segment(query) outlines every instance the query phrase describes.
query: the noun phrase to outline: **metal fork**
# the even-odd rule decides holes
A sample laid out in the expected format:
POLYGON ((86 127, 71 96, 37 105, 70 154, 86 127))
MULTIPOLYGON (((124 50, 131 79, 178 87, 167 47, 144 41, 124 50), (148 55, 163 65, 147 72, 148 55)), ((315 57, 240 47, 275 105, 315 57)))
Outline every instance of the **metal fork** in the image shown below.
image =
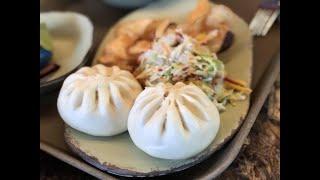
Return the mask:
POLYGON ((250 30, 252 31, 253 35, 258 36, 265 36, 268 32, 276 20, 280 13, 280 1, 273 1, 275 0, 268 2, 264 2, 260 4, 259 8, 249 26, 250 30))

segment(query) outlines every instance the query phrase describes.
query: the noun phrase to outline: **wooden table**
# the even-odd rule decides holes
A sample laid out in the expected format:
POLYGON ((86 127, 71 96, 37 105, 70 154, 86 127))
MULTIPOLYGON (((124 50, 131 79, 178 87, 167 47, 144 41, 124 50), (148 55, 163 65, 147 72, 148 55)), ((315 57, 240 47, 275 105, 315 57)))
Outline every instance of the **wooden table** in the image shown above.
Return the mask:
MULTIPOLYGON (((259 116, 259 120, 255 124, 247 139, 247 141, 238 157, 233 163, 219 178, 220 179, 280 179, 280 154, 279 149, 280 135, 279 122, 272 120, 268 115, 268 101, 262 110, 259 116)), ((131 11, 119 9, 106 5, 100 0, 40 0, 40 9, 42 12, 55 10, 62 11, 66 10, 79 12, 89 16, 95 27, 94 32, 94 45, 99 43, 109 27, 117 20, 131 11)), ((93 177, 54 158, 44 152, 40 152, 40 179, 94 179, 93 177)), ((271 57, 279 47, 280 43, 280 37, 279 28, 276 24, 265 38, 258 38, 254 40, 254 50, 255 58, 266 59, 271 57), (262 43, 274 44, 272 48, 263 48, 262 43)), ((232 9, 246 21, 250 22, 254 14, 259 3, 259 0, 232 1, 233 0, 219 0, 213 2, 222 3, 228 6, 232 9)), ((256 86, 258 81, 264 72, 261 70, 268 65, 264 64, 254 65, 253 70, 255 74, 252 84, 253 89, 256 86)), ((263 60, 258 62, 264 62, 263 60)))

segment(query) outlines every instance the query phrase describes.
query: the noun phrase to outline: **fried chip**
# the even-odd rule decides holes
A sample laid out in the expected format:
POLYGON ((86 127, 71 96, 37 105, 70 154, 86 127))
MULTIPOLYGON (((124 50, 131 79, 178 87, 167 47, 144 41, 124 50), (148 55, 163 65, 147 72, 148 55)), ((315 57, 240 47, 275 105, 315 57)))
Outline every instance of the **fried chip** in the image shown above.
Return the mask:
MULTIPOLYGON (((126 69, 132 71, 138 63, 138 56, 150 48, 153 41, 173 29, 171 28, 174 23, 168 19, 141 19, 139 20, 127 21, 119 24, 115 28, 114 38, 108 42, 104 50, 104 55, 98 60, 102 63, 108 65, 116 65, 123 69, 126 69)), ((185 33, 193 37, 201 43, 209 46, 210 50, 216 53, 220 51, 228 32, 230 32, 230 25, 226 21, 232 13, 230 9, 222 5, 213 5, 207 0, 198 0, 197 6, 190 13, 184 23, 174 26, 176 28, 180 29, 185 33)))
POLYGON ((145 32, 147 28, 154 20, 150 19, 141 19, 139 20, 129 21, 119 24, 115 32, 117 37, 118 36, 127 35, 136 40, 140 38, 145 32))
POLYGON ((106 65, 112 65, 121 60, 121 59, 113 54, 109 53, 104 53, 104 55, 99 58, 99 62, 100 62, 106 65))
POLYGON ((210 41, 218 36, 218 30, 216 29, 208 33, 204 33, 204 32, 197 35, 195 38, 200 44, 206 44, 210 41))
POLYGON ((164 34, 166 30, 172 23, 170 20, 166 19, 164 20, 162 20, 158 25, 155 32, 155 38, 159 38, 164 34))
POLYGON ((189 14, 187 21, 188 24, 193 24, 197 21, 201 21, 202 24, 203 19, 205 19, 207 17, 211 10, 211 5, 209 1, 207 0, 199 0, 197 5, 195 9, 189 14))
POLYGON ((184 31, 182 32, 184 32, 193 37, 194 37, 206 29, 206 19, 209 14, 211 10, 211 5, 209 1, 207 0, 199 0, 197 5, 190 13, 187 17, 187 18, 186 22, 178 26, 184 31))
POLYGON ((225 25, 221 24, 219 27, 211 31, 212 33, 213 31, 217 32, 215 36, 208 41, 207 44, 211 51, 215 52, 215 53, 219 52, 224 42, 226 36, 229 31, 229 27, 228 27, 225 25))
POLYGON ((155 37, 155 32, 159 25, 164 20, 160 19, 156 19, 158 20, 154 20, 149 24, 144 33, 141 37, 141 39, 149 40, 152 41, 155 37))
POLYGON ((149 24, 154 20, 148 19, 141 19, 143 20, 138 20, 126 22, 123 23, 118 26, 115 31, 115 36, 116 36, 111 42, 107 44, 106 48, 106 52, 108 52, 114 54, 120 58, 123 59, 132 59, 127 52, 128 48, 134 44, 144 33, 149 24))
POLYGON ((143 51, 148 47, 147 42, 137 44, 134 48, 131 48, 136 42, 139 39, 145 34, 147 27, 155 20, 149 19, 143 19, 139 20, 129 21, 119 24, 115 29, 115 37, 105 46, 104 53, 102 57, 98 61, 106 65, 116 65, 123 69, 133 71, 133 65, 137 63, 134 61, 137 57, 137 54, 143 51), (128 50, 131 49, 131 54, 128 50))
POLYGON ((117 66, 121 69, 127 70, 132 72, 134 67, 133 66, 128 64, 128 61, 121 59, 120 58, 115 56, 111 54, 104 54, 103 56, 99 58, 99 62, 102 64, 106 65, 107 66, 117 66))
POLYGON ((117 56, 122 59, 130 59, 128 52, 127 54, 127 50, 136 40, 137 39, 130 37, 132 36, 124 35, 119 35, 109 43, 107 45, 105 49, 106 52, 109 53, 113 54, 117 56))
POLYGON ((151 49, 151 46, 152 42, 147 40, 139 40, 141 41, 137 41, 134 45, 130 47, 128 51, 130 53, 128 54, 135 55, 139 55, 144 52, 148 50, 150 47, 151 49))
POLYGON ((206 26, 211 27, 209 28, 214 28, 223 24, 230 26, 230 24, 229 20, 232 19, 233 19, 234 14, 231 9, 223 5, 213 5, 210 12, 207 17, 205 22, 206 26))

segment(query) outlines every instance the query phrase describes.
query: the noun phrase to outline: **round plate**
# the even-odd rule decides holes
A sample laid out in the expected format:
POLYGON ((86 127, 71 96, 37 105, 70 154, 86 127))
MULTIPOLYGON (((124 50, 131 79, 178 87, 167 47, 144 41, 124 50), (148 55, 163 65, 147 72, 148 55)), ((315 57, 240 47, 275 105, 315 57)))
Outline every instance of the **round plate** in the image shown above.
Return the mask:
POLYGON ((92 53, 92 48, 93 28, 92 24, 89 19, 85 16, 77 13, 69 12, 49 12, 45 13, 40 13, 40 20, 46 23, 49 32, 52 37, 53 47, 53 54, 52 61, 58 64, 61 67, 56 71, 40 79, 40 95, 53 90, 60 86, 65 78, 71 73, 75 71, 79 68, 85 65, 91 57, 92 53))
POLYGON ((120 0, 122 1, 116 0, 102 0, 106 3, 112 6, 120 8, 129 9, 137 8, 145 5, 149 3, 154 0, 120 0))
MULTIPOLYGON (((202 161, 211 155, 233 136, 243 121, 249 108, 250 99, 248 98, 244 101, 237 102, 234 106, 228 105, 225 112, 221 113, 221 124, 217 136, 209 147, 197 155, 189 159, 177 160, 167 160, 155 158, 148 155, 136 147, 131 140, 127 132, 113 137, 96 137, 85 134, 66 126, 65 133, 65 140, 72 150, 86 161, 100 169, 113 174, 130 177, 134 177, 158 176, 182 170, 192 166, 202 161)), ((231 25, 231 29, 235 35, 234 41, 231 47, 227 50, 219 55, 220 59, 224 61, 229 76, 246 81, 250 86, 251 80, 252 58, 252 41, 250 32, 247 24, 237 15, 230 17, 231 25)), ((162 0, 154 3, 142 9, 135 11, 124 18, 120 22, 130 20, 148 17, 153 18, 158 18, 170 16, 170 18, 178 22, 186 17, 187 13, 191 11, 195 6, 197 2, 196 0, 175 0, 177 1, 162 0)), ((100 57, 104 46, 112 37, 113 29, 111 29, 103 41, 98 50, 95 58, 92 64, 97 64, 97 58, 100 57)))

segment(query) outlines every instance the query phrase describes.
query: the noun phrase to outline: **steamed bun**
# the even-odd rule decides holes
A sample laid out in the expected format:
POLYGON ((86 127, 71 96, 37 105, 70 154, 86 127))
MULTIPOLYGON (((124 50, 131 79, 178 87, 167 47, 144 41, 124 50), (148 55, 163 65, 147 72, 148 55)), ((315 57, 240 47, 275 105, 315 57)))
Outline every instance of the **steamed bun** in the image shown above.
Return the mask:
POLYGON ((130 72, 124 70, 120 70, 118 66, 108 67, 101 65, 96 65, 92 67, 84 67, 69 76, 64 82, 59 95, 57 104, 59 113, 66 124, 67 124, 73 128, 85 133, 96 136, 109 136, 121 133, 127 130, 127 121, 129 112, 135 99, 142 90, 141 86, 130 72))
POLYGON ((136 146, 151 156, 166 159, 183 159, 191 157, 197 154, 209 146, 214 139, 218 131, 220 123, 220 118, 219 113, 216 107, 204 93, 200 88, 192 84, 189 85, 179 82, 174 85, 168 84, 159 84, 155 87, 147 87, 138 96, 130 112, 128 122, 128 130, 131 138, 136 146))

